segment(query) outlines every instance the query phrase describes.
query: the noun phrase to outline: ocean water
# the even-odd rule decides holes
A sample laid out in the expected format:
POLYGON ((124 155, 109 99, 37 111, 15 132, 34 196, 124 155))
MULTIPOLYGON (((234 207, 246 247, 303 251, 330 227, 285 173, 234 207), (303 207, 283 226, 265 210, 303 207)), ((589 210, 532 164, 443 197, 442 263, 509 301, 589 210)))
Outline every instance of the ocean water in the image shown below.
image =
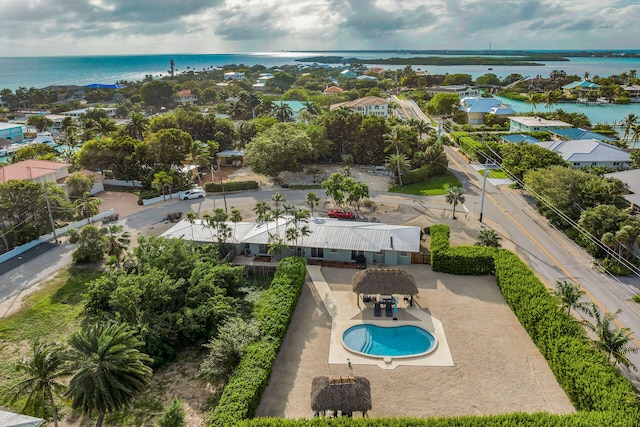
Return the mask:
MULTIPOLYGON (((255 52, 212 54, 196 54, 109 56, 33 57, 0 57, 0 89, 7 88, 14 91, 20 87, 41 88, 51 85, 87 85, 93 83, 113 84, 119 81, 139 80, 149 73, 155 77, 168 74, 170 60, 173 59, 178 73, 191 70, 201 71, 212 67, 234 64, 254 65, 259 64, 270 67, 296 63, 296 59, 313 56, 332 56, 355 57, 366 59, 398 57, 408 58, 417 56, 391 51, 308 52, 298 51, 284 51, 280 52, 255 52)), ((549 62, 542 66, 492 66, 489 71, 487 66, 470 65, 462 66, 424 66, 416 65, 412 68, 427 71, 434 74, 455 73, 469 73, 475 78, 490 71, 502 78, 515 72, 526 76, 548 76, 551 71, 556 69, 581 76, 587 71, 592 75, 607 76, 624 72, 634 69, 640 71, 640 58, 616 57, 607 58, 573 58, 566 62, 549 62)), ((391 69, 403 68, 403 66, 379 65, 384 68, 391 69)))

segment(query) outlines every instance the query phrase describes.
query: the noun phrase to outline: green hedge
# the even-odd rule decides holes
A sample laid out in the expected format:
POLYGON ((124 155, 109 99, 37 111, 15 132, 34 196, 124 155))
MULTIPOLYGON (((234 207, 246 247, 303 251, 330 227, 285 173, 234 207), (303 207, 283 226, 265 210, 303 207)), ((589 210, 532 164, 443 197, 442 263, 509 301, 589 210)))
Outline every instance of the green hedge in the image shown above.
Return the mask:
MULTIPOLYGON (((232 181, 224 183, 225 192, 238 191, 252 190, 260 188, 258 182, 254 181, 232 181)), ((217 183, 210 183, 206 183, 204 187, 207 192, 222 192, 222 186, 217 183)))
POLYGON ((234 371, 223 391, 219 404, 211 415, 209 426, 224 427, 231 426, 244 419, 252 417, 266 387, 271 374, 272 366, 284 337, 303 285, 306 275, 306 260, 299 257, 291 257, 281 260, 269 288, 260 298, 254 310, 254 314, 259 323, 262 339, 248 347, 241 361, 234 371))
POLYGON ((430 227, 431 242, 430 246, 431 256, 431 264, 434 271, 460 275, 485 275, 494 273, 494 264, 493 259, 496 249, 487 247, 471 246, 450 247, 449 242, 449 237, 450 231, 448 226, 439 224, 435 224, 430 227))
POLYGON ((307 420, 301 419, 260 418, 244 421, 238 424, 239 427, 354 427, 524 427, 593 427, 597 426, 618 427, 637 427, 640 423, 640 415, 636 410, 627 412, 585 412, 567 415, 561 415, 545 413, 536 413, 532 414, 518 413, 499 415, 426 418, 422 419, 414 418, 336 418, 332 419, 320 418, 307 420))

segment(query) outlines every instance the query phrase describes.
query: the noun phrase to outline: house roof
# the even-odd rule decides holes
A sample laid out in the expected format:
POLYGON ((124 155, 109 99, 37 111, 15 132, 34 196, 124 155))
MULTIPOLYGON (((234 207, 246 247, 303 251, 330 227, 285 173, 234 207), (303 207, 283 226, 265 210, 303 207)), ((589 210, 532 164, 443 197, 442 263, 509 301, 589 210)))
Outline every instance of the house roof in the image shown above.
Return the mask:
POLYGON ((603 175, 608 178, 614 178, 618 179, 622 181, 626 184, 627 189, 633 193, 640 195, 640 169, 632 169, 613 173, 603 175))
POLYGON ((503 104, 498 100, 494 98, 472 97, 465 97, 460 102, 460 109, 468 113, 484 113, 501 114, 506 115, 515 113, 515 111, 503 104))
MULTIPOLYGON (((354 221, 345 221, 337 219, 316 217, 310 218, 308 224, 311 234, 302 238, 299 242, 299 246, 344 250, 353 250, 375 252, 386 250, 392 250, 402 252, 418 252, 420 248, 420 228, 416 226, 406 226, 354 221)), ((286 227, 291 218, 284 218, 266 223, 240 222, 236 224, 229 222, 228 225, 236 232, 225 242, 232 243, 267 244, 271 241, 269 234, 276 234, 286 241, 286 227)), ((193 226, 185 219, 164 233, 163 237, 180 238, 201 242, 210 243, 216 241, 216 231, 202 224, 202 220, 196 220, 193 226)))
POLYGON ((579 88, 582 89, 597 89, 602 87, 601 85, 587 81, 583 80, 579 81, 575 81, 566 85, 562 86, 562 89, 567 89, 567 90, 579 88))
POLYGON ((332 410, 337 411, 342 411, 343 414, 354 412, 366 412, 372 408, 370 382, 364 377, 357 376, 335 377, 320 376, 316 377, 312 380, 311 394, 311 409, 316 412, 332 410))
POLYGON ((218 153, 217 154, 218 156, 227 157, 244 156, 245 151, 243 150, 225 150, 218 153))
POLYGON ((508 117, 511 121, 519 123, 525 126, 532 127, 538 126, 543 127, 562 127, 571 128, 572 126, 571 124, 558 120, 548 120, 540 117, 534 116, 511 116, 513 117, 508 117))
POLYGON ((324 93, 340 93, 344 91, 344 90, 336 86, 329 86, 331 87, 327 87, 324 91, 324 93))
POLYGON ((22 129, 23 127, 23 125, 12 123, 0 122, 0 130, 11 129, 18 128, 22 129))
POLYGON ((418 291, 414 276, 412 274, 400 269, 365 269, 355 274, 352 279, 352 287, 354 292, 360 294, 374 294, 397 295, 416 295, 418 291))
POLYGON ((536 144, 541 147, 546 148, 559 154, 566 160, 570 162, 630 162, 630 154, 615 146, 591 139, 589 140, 576 140, 540 142, 536 144))
POLYGON ((7 427, 37 427, 43 425, 46 421, 43 419, 37 418, 5 411, 0 410, 0 426, 7 427))
POLYGON ((571 128, 567 129, 560 129, 552 130, 549 132, 560 137, 569 139, 574 140, 578 140, 593 139, 601 141, 615 141, 615 139, 598 133, 583 129, 577 128, 571 128))
POLYGON ((178 92, 177 92, 176 96, 181 97, 191 96, 192 94, 191 90, 189 89, 185 89, 187 90, 182 90, 178 92))
POLYGON ((49 174, 56 171, 62 170, 71 166, 71 164, 45 160, 39 160, 31 159, 5 166, 0 169, 0 183, 5 183, 11 180, 29 180, 38 178, 49 174))
POLYGON ((531 144, 540 142, 539 140, 531 136, 522 134, 512 134, 510 135, 503 135, 501 138, 507 142, 516 143, 526 143, 531 144))
POLYGON ((330 110, 336 109, 344 106, 345 107, 354 108, 371 106, 376 105, 388 105, 389 101, 383 98, 378 97, 374 96, 367 96, 369 97, 359 98, 355 100, 330 105, 330 110))

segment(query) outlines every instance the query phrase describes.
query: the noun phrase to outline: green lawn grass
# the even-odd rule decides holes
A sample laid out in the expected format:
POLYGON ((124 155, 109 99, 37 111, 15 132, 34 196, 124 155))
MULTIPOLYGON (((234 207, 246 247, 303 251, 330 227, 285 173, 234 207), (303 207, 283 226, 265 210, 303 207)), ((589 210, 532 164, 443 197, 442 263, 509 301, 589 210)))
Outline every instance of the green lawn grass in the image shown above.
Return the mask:
MULTIPOLYGON (((501 179, 507 179, 509 178, 503 170, 499 169, 491 169, 489 174, 486 178, 501 179)), ((484 170, 479 170, 480 174, 484 176, 484 170)))
POLYGON ((402 189, 399 185, 392 186, 389 190, 390 192, 425 196, 432 195, 441 195, 446 194, 449 187, 457 186, 460 187, 461 183, 452 172, 448 171, 445 174, 434 177, 424 182, 404 186, 402 189))

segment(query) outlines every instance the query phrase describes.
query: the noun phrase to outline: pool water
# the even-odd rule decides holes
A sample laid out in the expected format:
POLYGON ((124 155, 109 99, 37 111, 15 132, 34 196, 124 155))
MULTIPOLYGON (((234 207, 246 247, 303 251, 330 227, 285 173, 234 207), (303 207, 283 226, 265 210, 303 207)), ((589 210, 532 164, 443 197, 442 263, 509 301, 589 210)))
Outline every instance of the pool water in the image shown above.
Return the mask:
POLYGON ((408 325, 389 327, 382 327, 370 324, 362 324, 350 327, 343 334, 343 342, 346 348, 355 352, 373 356, 386 357, 405 357, 421 355, 425 354, 435 349, 437 341, 433 335, 424 329, 414 326, 408 325))

